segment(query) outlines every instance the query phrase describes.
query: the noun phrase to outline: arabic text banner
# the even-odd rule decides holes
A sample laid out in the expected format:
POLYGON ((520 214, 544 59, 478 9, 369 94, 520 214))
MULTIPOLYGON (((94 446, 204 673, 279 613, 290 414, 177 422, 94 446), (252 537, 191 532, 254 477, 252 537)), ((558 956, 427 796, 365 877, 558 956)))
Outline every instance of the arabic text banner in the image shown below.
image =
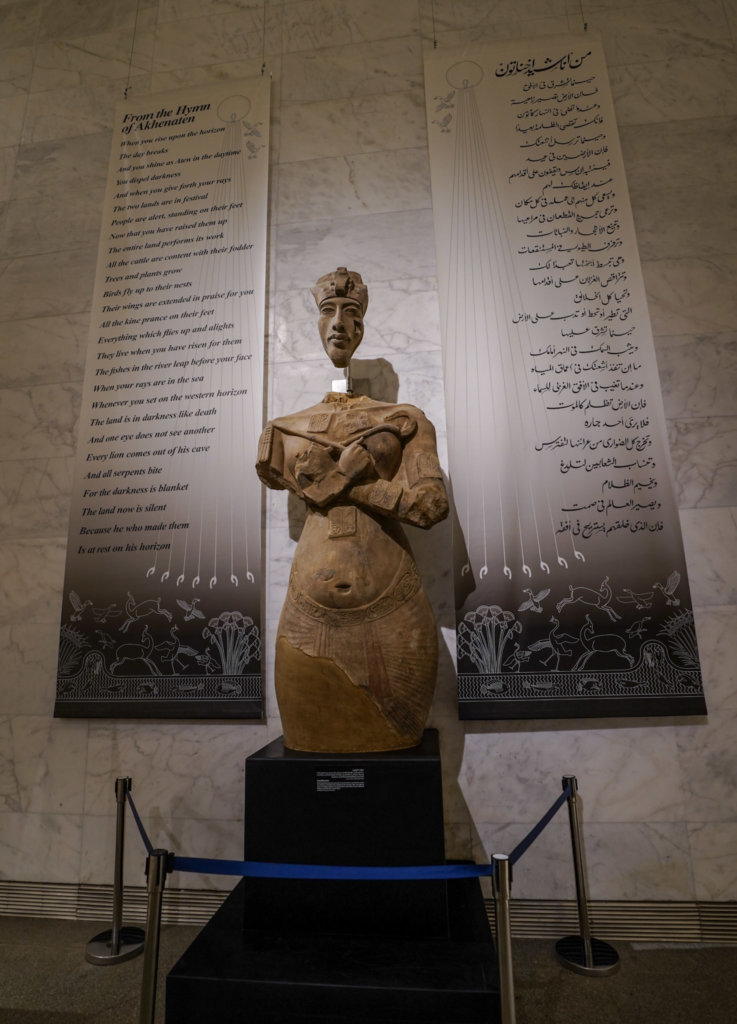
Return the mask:
POLYGON ((693 620, 646 300, 605 62, 599 42, 588 35, 507 41, 481 48, 431 53, 426 60, 426 93, 448 413, 450 471, 456 515, 455 546, 460 714, 465 718, 515 718, 695 714, 705 712, 693 620))

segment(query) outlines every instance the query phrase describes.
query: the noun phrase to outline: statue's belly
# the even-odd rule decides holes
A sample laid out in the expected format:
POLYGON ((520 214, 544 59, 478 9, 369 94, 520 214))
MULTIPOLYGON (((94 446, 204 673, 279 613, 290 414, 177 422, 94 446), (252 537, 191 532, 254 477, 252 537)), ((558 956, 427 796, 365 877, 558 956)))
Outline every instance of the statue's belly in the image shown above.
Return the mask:
POLYGON ((299 587, 308 597, 324 607, 338 609, 358 608, 375 600, 385 592, 394 579, 407 547, 401 528, 393 523, 388 527, 353 506, 333 508, 327 514, 309 512, 293 561, 293 572, 299 587))

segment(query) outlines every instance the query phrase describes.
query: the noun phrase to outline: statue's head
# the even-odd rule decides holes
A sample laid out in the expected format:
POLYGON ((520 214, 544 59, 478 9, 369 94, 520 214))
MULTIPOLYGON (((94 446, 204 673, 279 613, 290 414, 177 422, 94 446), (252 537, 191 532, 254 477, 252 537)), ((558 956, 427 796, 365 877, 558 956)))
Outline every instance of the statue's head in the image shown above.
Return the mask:
POLYGON ((335 367, 346 368, 363 337, 363 319, 368 303, 368 290, 358 273, 339 266, 334 272, 321 276, 311 290, 319 310, 318 328, 324 349, 335 367))

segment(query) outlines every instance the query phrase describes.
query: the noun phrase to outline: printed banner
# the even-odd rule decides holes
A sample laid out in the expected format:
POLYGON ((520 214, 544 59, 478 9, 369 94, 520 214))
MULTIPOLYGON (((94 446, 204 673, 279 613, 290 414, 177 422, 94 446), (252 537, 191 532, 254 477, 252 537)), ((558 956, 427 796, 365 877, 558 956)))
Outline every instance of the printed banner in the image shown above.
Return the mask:
POLYGON ((446 382, 451 481, 458 527, 455 534, 459 699, 462 718, 513 718, 692 714, 705 712, 693 619, 646 300, 605 63, 600 43, 589 35, 505 41, 476 50, 435 51, 426 58, 426 93, 446 382))
POLYGON ((254 470, 262 410, 269 104, 269 80, 261 79, 192 87, 127 101, 117 107, 92 314, 66 563, 55 714, 61 716, 207 717, 262 717, 260 614, 261 489, 254 470))

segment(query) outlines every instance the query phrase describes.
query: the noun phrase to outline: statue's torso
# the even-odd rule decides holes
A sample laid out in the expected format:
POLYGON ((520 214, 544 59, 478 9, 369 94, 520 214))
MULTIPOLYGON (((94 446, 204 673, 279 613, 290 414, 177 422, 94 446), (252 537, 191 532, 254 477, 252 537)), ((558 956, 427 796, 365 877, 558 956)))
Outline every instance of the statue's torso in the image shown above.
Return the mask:
MULTIPOLYGON (((308 509, 306 521, 293 562, 294 583, 312 599, 329 608, 355 608, 369 603, 384 593, 393 580, 408 545, 400 524, 394 520, 372 514, 349 502, 339 503, 327 510, 308 509)), ((377 429, 388 421, 396 429, 398 409, 400 422, 403 407, 374 401, 362 396, 337 402, 325 401, 309 409, 275 421, 276 425, 296 432, 284 437, 285 464, 293 470, 309 443, 301 434, 344 445, 369 432, 363 444, 369 450, 381 479, 391 480, 401 463, 403 445, 393 431, 377 429)))

